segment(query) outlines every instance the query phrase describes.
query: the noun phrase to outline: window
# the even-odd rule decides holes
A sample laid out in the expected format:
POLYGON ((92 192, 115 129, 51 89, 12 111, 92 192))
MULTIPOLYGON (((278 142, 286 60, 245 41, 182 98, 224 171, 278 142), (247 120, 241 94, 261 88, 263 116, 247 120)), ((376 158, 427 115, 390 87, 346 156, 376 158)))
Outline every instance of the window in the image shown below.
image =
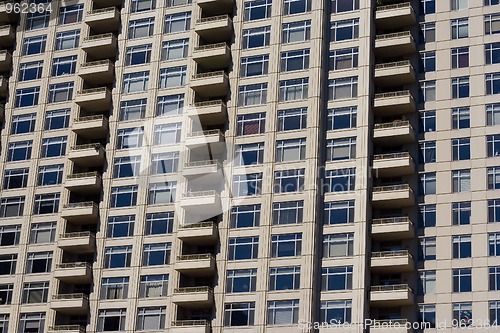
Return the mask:
POLYGON ((357 39, 359 36, 359 19, 355 18, 357 19, 352 19, 339 21, 331 22, 330 27, 330 42, 338 42, 348 40, 357 39))
POLYGON ((420 53, 421 63, 421 67, 420 71, 423 72, 432 72, 436 70, 436 58, 435 51, 429 51, 427 52, 422 52, 420 53))
POLYGON ((454 10, 460 10, 467 9, 468 7, 468 0, 451 0, 451 9, 454 10))
POLYGON ((69 49, 76 48, 79 46, 80 36, 80 30, 78 30, 80 29, 62 32, 58 32, 56 35, 56 41, 55 50, 65 50, 69 49))
POLYGON ((15 217, 22 216, 24 212, 25 196, 21 196, 17 197, 2 198, 0 201, 0 218, 15 217))
POLYGON ((419 189, 419 194, 422 195, 429 195, 436 194, 436 173, 434 172, 430 172, 428 173, 424 173, 420 174, 419 189))
POLYGON ((328 109, 327 130, 333 130, 354 128, 356 127, 357 119, 357 107, 345 107, 341 108, 328 109))
POLYGON ((125 59, 125 66, 129 66, 149 63, 151 60, 152 44, 144 44, 146 45, 131 46, 126 48, 125 59))
POLYGON ((182 12, 184 13, 171 14, 165 16, 164 31, 165 34, 171 33, 175 33, 187 31, 191 28, 191 12, 182 12))
POLYGON ((457 78, 453 78, 451 79, 452 91, 452 98, 456 99, 457 98, 465 98, 470 96, 469 77, 461 77, 457 78))
POLYGON ((140 164, 141 156, 130 156, 128 157, 123 157, 115 158, 114 161, 113 174, 113 178, 135 177, 139 176, 140 170, 140 164))
POLYGON ((421 228, 434 227, 436 226, 436 205, 421 205, 419 208, 419 227, 421 228))
POLYGON ((267 103, 267 83, 262 83, 258 84, 254 84, 239 87, 238 100, 238 106, 244 106, 261 105, 267 103))
POLYGON ((163 297, 167 296, 169 275, 167 274, 161 274, 159 275, 149 275, 141 276, 140 280, 139 293, 139 298, 148 298, 163 297))
POLYGON ((296 233, 294 234, 289 234, 273 235, 271 242, 271 258, 289 257, 300 256, 302 247, 302 233, 296 233))
POLYGON ((117 132, 117 140, 116 149, 129 149, 138 148, 142 146, 143 136, 144 130, 142 126, 138 128, 133 128, 119 129, 117 132))
POLYGON ((488 221, 489 223, 496 222, 500 222, 500 199, 491 199, 493 200, 488 200, 488 221))
POLYGON ((452 139, 452 159, 453 161, 464 160, 469 160, 470 158, 470 138, 461 138, 457 139, 452 139))
POLYGON ((19 225, 13 225, 9 226, 0 226, 0 247, 3 246, 10 246, 19 244, 20 233, 21 231, 21 226, 19 225))
POLYGON ((459 107, 457 108, 453 108, 452 111, 452 127, 453 129, 457 129, 470 128, 470 108, 468 107, 459 107))
POLYGON ((128 186, 112 187, 111 192, 111 200, 110 204, 111 208, 128 207, 135 206, 137 202, 137 197, 138 185, 131 185, 133 186, 128 186))
POLYGON ((18 254, 8 254, 6 255, 0 255, 0 275, 13 275, 16 273, 17 255, 18 254))
POLYGON ((329 291, 348 290, 352 289, 352 285, 353 269, 351 265, 347 267, 338 267, 322 268, 322 278, 321 291, 329 291))
POLYGON ((279 101, 283 102, 284 101, 292 101, 296 100, 307 99, 308 95, 309 78, 302 78, 300 79, 294 79, 290 80, 280 81, 279 86, 279 101))
POLYGON ((436 38, 435 22, 429 22, 427 23, 421 23, 420 26, 420 33, 419 40, 420 44, 430 43, 431 42, 435 42, 436 38))
POLYGON ((496 291, 500 290, 500 267, 490 267, 489 270, 489 290, 492 291, 496 291))
POLYGON ((304 160, 306 155, 306 138, 300 138, 302 139, 280 140, 276 142, 276 162, 286 162, 304 160))
POLYGON ((134 215, 127 215, 125 216, 116 216, 108 218, 107 233, 107 237, 110 238, 126 237, 133 236, 134 225, 135 217, 134 215))
POLYGON ((36 253, 28 253, 26 267, 26 274, 35 273, 50 273, 52 270, 52 260, 53 256, 52 252, 40 252, 36 253))
POLYGON ((184 5, 191 4, 192 2, 192 0, 167 0, 167 7, 181 6, 184 5))
POLYGON ((15 107, 27 107, 37 105, 38 103, 40 91, 40 87, 32 87, 34 88, 30 88, 18 89, 16 90, 15 103, 15 107))
POLYGON ((242 49, 246 49, 269 46, 270 44, 271 28, 270 26, 261 27, 248 29, 243 30, 242 39, 242 49))
POLYGON ((116 331, 120 331, 124 330, 125 326, 126 318, 126 309, 104 309, 99 311, 98 315, 97 330, 99 332, 116 331))
POLYGON ((496 42, 498 43, 495 43, 485 44, 485 64, 488 65, 500 63, 500 43, 496 42))
POLYGON ((487 95, 496 94, 500 94, 500 73, 491 73, 485 75, 486 81, 486 93, 487 95))
POLYGON ((436 82, 434 81, 423 81, 425 82, 421 82, 420 87, 420 95, 419 93, 420 102, 426 102, 435 101, 436 99, 436 82))
POLYGON ((253 1, 246 1, 244 4, 244 21, 250 21, 268 18, 271 17, 272 4, 272 0, 255 0, 253 1))
POLYGON ((104 261, 104 268, 110 268, 108 269, 117 268, 130 267, 131 258, 132 252, 132 246, 119 246, 115 247, 109 247, 105 248, 104 261))
POLYGON ((305 70, 309 68, 310 49, 303 49, 305 50, 287 51, 281 53, 281 63, 280 68, 282 72, 288 72, 292 71, 305 70))
POLYGON ((171 234, 173 230, 174 218, 174 212, 167 212, 163 213, 150 213, 146 214, 145 235, 171 234))
POLYGON ((419 260, 436 260, 436 238, 434 237, 428 237, 426 238, 420 238, 419 256, 419 260))
POLYGON ((175 94, 177 95, 160 96, 157 100, 156 116, 170 116, 182 114, 184 109, 184 94, 175 94))
POLYGON ((352 301, 348 300, 334 300, 330 301, 325 301, 321 302, 320 313, 320 319, 322 323, 332 323, 339 324, 350 323, 352 319, 352 301))
POLYGON ((49 11, 37 12, 39 11, 35 12, 28 12, 26 16, 26 22, 25 29, 28 30, 34 30, 47 28, 49 23, 50 17, 50 13, 49 11))
POLYGON ((154 18, 145 18, 143 19, 136 20, 132 20, 129 22, 128 33, 128 38, 130 39, 139 38, 143 38, 147 37, 152 36, 154 29, 154 18))
POLYGON ((295 224, 302 223, 303 219, 303 215, 304 203, 303 201, 291 201, 289 202, 281 202, 273 204, 273 225, 278 225, 295 224))
POLYGON ((453 258, 470 258, 472 253, 472 246, 471 235, 460 235, 458 236, 453 236, 452 240, 453 246, 453 258))
MULTIPOLYGON (((4 285, 0 285, 0 305, 9 305, 12 303, 13 289, 14 285, 12 284, 2 284, 4 285)), ((2 321, 3 318, 0 317, 0 332, 5 333, 7 333, 7 326, 4 327, 2 321)))
POLYGON ((127 299, 128 295, 129 281, 129 277, 113 277, 111 278, 102 278, 101 282, 101 286, 100 299, 102 300, 127 299))
POLYGON ((35 127, 36 118, 36 114, 34 113, 29 113, 31 114, 27 114, 15 116, 12 117, 11 132, 12 135, 30 133, 34 131, 35 127))
POLYGON ((359 0, 331 0, 330 6, 331 12, 332 13, 340 13, 352 11, 359 9, 359 0))
POLYGON ((435 163, 436 161, 436 142, 434 141, 427 141, 420 143, 420 151, 419 162, 424 164, 429 163, 435 163))
POLYGON ((484 6, 487 6, 496 5, 500 4, 500 1, 498 0, 484 0, 484 6))
POLYGON ((42 36, 36 36, 32 37, 24 38, 23 43, 22 55, 26 56, 27 55, 40 54, 45 52, 46 42, 46 36, 44 35, 42 36))
POLYGON ((42 303, 46 303, 48 298, 49 288, 49 282, 33 282, 29 283, 24 283, 23 289, 22 302, 23 304, 42 303))
POLYGON ((471 182, 470 176, 471 178, 470 170, 464 170, 456 170, 452 171, 452 190, 454 193, 461 192, 466 192, 470 191, 470 180, 471 182))
POLYGON ((500 256, 500 233, 489 233, 488 235, 489 249, 489 256, 500 256))
POLYGON ((485 15, 484 19, 485 23, 485 35, 497 34, 500 33, 500 14, 492 14, 488 15, 485 15))
POLYGON ((59 17, 59 25, 81 22, 83 13, 83 4, 79 4, 77 5, 62 7, 60 8, 59 17))
POLYGON ((145 115, 147 103, 147 99, 140 99, 138 100, 125 101, 121 102, 120 107, 119 120, 122 121, 134 120, 143 119, 145 115))
POLYGON ((29 168, 23 168, 21 169, 15 169, 5 170, 4 175, 3 189, 12 189, 23 188, 27 186, 27 182, 29 173, 29 168))
POLYGON ((149 266, 168 265, 170 261, 171 243, 159 243, 157 244, 148 244, 144 245, 143 250, 142 266, 149 266))
POLYGON ((286 131, 303 129, 307 127, 307 108, 302 108, 298 109, 294 109, 278 111, 278 118, 277 131, 286 131))
POLYGON ((276 171, 274 174, 274 193, 288 193, 300 191, 303 191, 304 189, 305 169, 297 169, 293 170, 276 171))
POLYGON ((469 268, 462 268, 460 269, 453 269, 453 292, 471 292, 472 290, 472 270, 469 268))
POLYGON ((236 260, 257 259, 258 253, 259 237, 245 237, 241 238, 229 238, 229 247, 228 260, 236 260))
POLYGON ((292 290, 296 290, 300 289, 300 272, 301 268, 298 266, 293 267, 282 267, 270 268, 269 279, 269 290, 271 291, 292 290))
POLYGON ((167 174, 174 173, 178 171, 179 159, 179 152, 169 152, 165 153, 160 153, 152 154, 151 167, 151 174, 167 174))
POLYGON ((426 270, 428 271, 423 271, 419 272, 419 277, 417 282, 418 284, 418 291, 419 295, 431 294, 435 294, 436 292, 436 271, 432 270, 426 270))
POLYGON ((240 206, 232 207, 231 210, 230 228, 240 228, 255 227, 259 226, 260 218, 260 211, 261 205, 249 205, 247 206, 240 206))
POLYGON ((66 136, 62 137, 56 137, 43 139, 42 142, 41 157, 44 158, 57 157, 62 156, 66 154, 67 138, 66 136))
POLYGON ((287 300, 283 301, 268 301, 267 316, 267 325, 284 325, 297 324, 299 315, 299 300, 287 300))
POLYGON ((243 166, 248 165, 263 164, 264 147, 264 143, 256 143, 254 144, 236 145, 235 150, 235 161, 234 159, 235 166, 243 166))
POLYGON ((76 65, 77 57, 75 54, 74 56, 62 57, 58 58, 54 58, 52 67, 52 71, 51 75, 54 76, 59 76, 63 75, 74 74, 76 69, 76 65))
POLYGON ((42 73, 43 69, 43 61, 37 61, 33 62, 23 63, 19 65, 19 71, 18 80, 21 81, 37 80, 41 78, 42 73))
POLYGON ((153 330, 157 330, 164 329, 165 327, 166 311, 166 307, 138 307, 137 312, 136 328, 138 331, 153 330))
POLYGON ((269 62, 269 55, 257 55, 259 56, 245 57, 241 57, 240 72, 240 77, 250 77, 268 74, 269 62))
POLYGON ((327 202, 324 203, 324 207, 323 222, 326 225, 332 225, 352 223, 354 222, 354 209, 355 203, 354 199, 349 201, 327 202))
POLYGON ((452 69, 460 68, 469 67, 469 47, 462 47, 458 48, 451 48, 452 65, 452 69))
POLYGON ((39 244, 50 243, 54 242, 56 233, 56 229, 57 223, 55 222, 50 222, 46 223, 34 223, 31 225, 29 243, 32 244, 39 244))
POLYGON ((468 28, 468 18, 462 18, 458 19, 452 19, 451 22, 451 35, 452 39, 456 39, 465 38, 469 37, 468 28))
POLYGON ((176 40, 166 41, 162 43, 162 49, 161 60, 163 61, 181 59, 187 58, 188 54, 189 43, 189 39, 180 39, 176 40))
POLYGON ((284 44, 298 42, 303 42, 309 40, 311 37, 311 20, 307 20, 303 21, 300 21, 282 24, 282 43, 284 44))
POLYGON ((343 78, 333 79, 329 80, 329 97, 328 95, 329 100, 336 100, 349 98, 353 98, 357 97, 358 91, 358 77, 349 77, 347 78, 343 78))
POLYGON ((427 15, 428 14, 432 14, 436 12, 436 9, 435 0, 420 0, 421 14, 427 15))
POLYGON ((329 58, 329 70, 342 70, 346 69, 357 68, 358 67, 359 47, 350 48, 334 50, 330 51, 329 58))
POLYGON ((291 15, 295 14, 304 13, 311 11, 311 0, 283 0, 283 15, 291 15))
POLYGON ((151 10, 155 9, 156 5, 156 0, 131 0, 131 7, 130 11, 133 13, 151 10))
POLYGON ((325 181, 323 189, 327 192, 336 192, 353 191, 355 187, 355 180, 356 176, 355 172, 355 168, 348 169, 343 169, 327 170, 325 176, 325 181))
POLYGON ((491 167, 487 168, 487 175, 488 189, 500 189, 500 167, 491 167))
POLYGON ((71 111, 70 109, 61 109, 63 110, 48 111, 46 112, 44 129, 47 130, 53 130, 66 128, 69 126, 69 122, 71 111))
POLYGON ((161 204, 165 204, 174 203, 176 195, 176 182, 162 182, 160 183, 154 183, 149 185, 148 194, 148 205, 161 204))
POLYGON ((67 82, 69 83, 64 83, 49 85, 49 90, 48 103, 52 103, 63 102, 72 100, 73 96, 73 91, 74 83, 72 82, 67 82))
POLYGON ((231 270, 227 271, 226 284, 226 293, 237 293, 254 292, 256 289, 257 269, 247 269, 243 270, 231 270))
POLYGON ((424 112, 420 112, 420 117, 419 130, 421 133, 428 132, 432 132, 436 131, 436 112, 434 111, 422 111, 424 112))
POLYGON ((356 137, 349 137, 351 138, 330 139, 326 141, 326 157, 327 161, 335 161, 352 159, 356 158, 356 137))
POLYGON ((489 135, 486 137, 487 149, 487 157, 496 157, 500 155, 500 135, 489 135))
POLYGON ((250 114, 242 115, 237 116, 237 135, 239 136, 260 134, 264 133, 265 129, 265 113, 258 113, 254 114, 250 114))
POLYGON ((181 123, 172 123, 168 124, 155 125, 154 129, 154 136, 153 145, 170 145, 175 144, 180 142, 181 133, 182 125, 181 123))
POLYGON ((169 88, 182 86, 186 84, 187 66, 181 66, 179 67, 174 67, 161 69, 160 72, 159 88, 169 88))
POLYGON ((323 258, 349 257, 354 255, 354 233, 346 233, 344 234, 332 234, 323 236, 323 258))
POLYGON ((64 166, 62 163, 57 165, 53 165, 43 166, 39 167, 38 172, 37 186, 48 186, 52 185, 61 184, 63 175, 64 166))
POLYGON ((124 94, 145 91, 148 89, 149 81, 149 71, 143 71, 141 72, 125 74, 123 76, 123 82, 122 93, 124 94))
POLYGON ((254 325, 255 311, 255 302, 248 302, 244 303, 226 303, 224 307, 224 326, 229 327, 246 326, 250 326, 254 325))
POLYGON ((419 305, 419 322, 426 326, 427 327, 431 328, 435 328, 436 326, 436 306, 435 304, 429 305, 424 305, 419 305))
POLYGON ((33 214, 53 214, 59 212, 60 197, 60 193, 52 193, 50 194, 41 194, 35 195, 34 206, 33 214))
POLYGON ((453 225, 469 225, 471 221, 471 203, 469 202, 457 202, 452 204, 452 221, 453 225))
POLYGON ((45 313, 21 313, 19 318, 19 322, 18 333, 43 333, 45 325, 45 313))

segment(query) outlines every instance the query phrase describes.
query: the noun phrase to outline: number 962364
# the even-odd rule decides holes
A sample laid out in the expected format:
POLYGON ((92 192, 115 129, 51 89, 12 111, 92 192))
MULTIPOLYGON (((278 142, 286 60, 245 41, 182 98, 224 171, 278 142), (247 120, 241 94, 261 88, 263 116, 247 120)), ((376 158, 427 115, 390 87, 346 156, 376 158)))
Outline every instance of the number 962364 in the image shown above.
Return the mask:
POLYGON ((22 2, 18 3, 8 2, 5 5, 5 9, 7 13, 24 14, 30 14, 39 13, 52 12, 52 2, 44 3, 38 3, 40 4, 34 3, 22 2))

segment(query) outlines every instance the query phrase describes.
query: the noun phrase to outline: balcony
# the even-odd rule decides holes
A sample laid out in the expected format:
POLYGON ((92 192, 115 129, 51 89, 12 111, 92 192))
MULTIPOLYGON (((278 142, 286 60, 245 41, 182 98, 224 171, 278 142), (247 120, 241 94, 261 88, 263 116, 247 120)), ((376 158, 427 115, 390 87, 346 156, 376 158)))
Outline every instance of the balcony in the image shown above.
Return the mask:
POLYGON ((412 83, 416 81, 416 76, 414 68, 409 60, 403 61, 378 64, 375 67, 375 81, 377 85, 382 86, 397 86, 405 84, 412 83))
POLYGON ((89 306, 88 296, 84 294, 78 293, 73 294, 62 294, 54 295, 50 304, 51 309, 62 313, 73 314, 71 315, 81 314, 85 314, 88 312, 89 306))
POLYGON ((232 13, 234 6, 234 0, 193 0, 198 6, 202 8, 203 13, 212 16, 218 15, 224 13, 232 13))
POLYGON ((221 170, 221 164, 216 160, 209 160, 205 161, 198 161, 185 163, 182 173, 184 177, 189 178, 193 177, 197 178, 206 175, 213 175, 220 174, 221 170))
POLYGON ((91 201, 90 202, 86 202, 72 203, 64 205, 61 213, 61 217, 73 223, 78 224, 94 224, 98 222, 99 208, 97 204, 91 201))
POLYGON ((370 326, 370 333, 413 333, 413 328, 407 328, 407 325, 411 326, 409 322, 405 319, 393 319, 389 320, 372 320, 370 326))
POLYGON ((374 97, 374 111, 375 113, 383 116, 388 115, 393 115, 411 113, 416 111, 416 104, 413 95, 407 90, 405 91, 394 92, 377 94, 374 97))
POLYGON ((54 278, 58 279, 67 283, 76 284, 82 284, 89 283, 92 278, 92 266, 85 262, 77 262, 75 263, 65 263, 57 264, 54 273, 54 278))
POLYGON ((86 89, 78 92, 76 96, 75 101, 81 108, 91 111, 95 111, 110 110, 112 103, 112 96, 111 92, 108 88, 104 87, 98 87, 100 88, 86 89))
POLYGON ((218 129, 212 130, 193 132, 187 134, 185 145, 190 148, 194 148, 200 146, 215 145, 219 145, 225 143, 225 138, 222 132, 218 129))
POLYGON ((214 70, 225 69, 229 67, 231 59, 231 51, 229 47, 226 43, 218 43, 214 44, 206 45, 195 47, 192 54, 192 58, 202 67, 207 70, 214 70))
POLYGON ((64 184, 65 188, 73 192, 80 193, 92 193, 92 194, 101 192, 102 180, 101 175, 97 172, 88 172, 90 173, 85 173, 71 174, 67 175, 66 180, 64 184))
POLYGON ((174 333, 210 333, 211 331, 210 322, 203 320, 183 320, 181 321, 173 321, 169 330, 169 332, 174 333))
POLYGON ((0 105, 0 120, 3 120, 5 116, 5 105, 1 104, 0 105))
POLYGON ((103 33, 114 32, 118 31, 120 24, 120 13, 116 7, 107 7, 105 8, 95 9, 91 11, 87 12, 87 15, 85 19, 85 23, 96 33, 103 33))
POLYGON ((90 144, 78 145, 71 148, 69 153, 68 158, 76 164, 81 166, 88 167, 102 166, 105 161, 105 153, 104 149, 100 143, 94 143, 90 144))
POLYGON ((186 209, 199 209, 201 213, 210 214, 215 214, 211 216, 219 215, 222 211, 221 200, 219 193, 214 190, 209 190, 207 191, 202 191, 190 192, 183 194, 181 199, 180 206, 186 209))
POLYGON ((95 35, 84 38, 82 42, 81 47, 92 59, 97 60, 102 60, 108 58, 115 58, 117 51, 117 37, 112 33, 107 33, 105 34, 95 35))
POLYGON ((392 58, 415 53, 416 51, 416 44, 411 32, 407 31, 403 31, 405 32, 400 32, 381 35, 377 35, 375 39, 375 54, 379 57, 386 58, 384 57, 392 58))
POLYGON ((109 84, 113 83, 115 75, 114 74, 114 64, 110 60, 106 59, 106 60, 95 61, 83 63, 80 67, 78 74, 82 79, 88 83, 95 85, 100 84, 109 84))
POLYGON ((15 3, 11 0, 9 1, 1 1, 0 4, 0 22, 12 22, 16 21, 19 17, 19 13, 15 13, 10 7, 8 12, 6 4, 8 3, 10 4, 15 3))
POLYGON ((95 246, 95 235, 88 231, 80 232, 68 233, 60 235, 57 245, 60 248, 65 251, 76 253, 89 253, 94 252, 95 246))
POLYGON ((373 240, 393 240, 410 239, 414 237, 414 227, 413 223, 409 217, 406 216, 402 217, 380 218, 372 220, 372 227, 371 236, 373 240))
POLYGON ((48 330, 49 333, 85 333, 87 329, 83 326, 77 325, 58 325, 56 326, 50 326, 48 330))
POLYGON ((400 250, 398 251, 392 251, 372 252, 371 261, 371 272, 390 273, 396 273, 414 271, 414 261, 412 256, 408 250, 400 250))
POLYGON ((4 25, 0 26, 0 46, 5 47, 10 47, 14 45, 15 39, 16 31, 14 27, 10 25, 4 25))
POLYGON ((375 124, 374 129, 374 139, 375 143, 382 144, 399 145, 404 144, 411 143, 415 142, 415 132, 411 124, 407 121, 392 121, 394 122, 387 123, 375 124))
POLYGON ((216 264, 214 256, 210 254, 196 254, 192 255, 183 255, 177 256, 177 260, 174 266, 175 270, 183 274, 191 276, 209 276, 215 274, 215 268, 216 264))
POLYGON ((172 297, 172 302, 182 307, 187 308, 204 308, 211 307, 213 303, 213 292, 212 288, 208 287, 189 287, 185 288, 175 288, 172 297))
POLYGON ((209 43, 213 43, 225 41, 230 41, 232 37, 232 28, 233 24, 231 19, 230 19, 229 15, 222 15, 218 16, 212 16, 199 19, 196 23, 195 28, 195 32, 199 35, 202 40, 209 43))
POLYGON ((213 101, 209 101, 196 103, 189 107, 188 111, 188 115, 193 118, 197 117, 202 125, 214 125, 223 124, 226 122, 227 114, 227 105, 221 100, 215 100, 213 101))
POLYGON ((414 161, 409 152, 400 152, 402 153, 397 153, 374 155, 373 167, 376 177, 389 177, 407 175, 413 174, 415 171, 415 165, 414 161))
POLYGON ((6 50, 1 50, 0 53, 0 70, 1 72, 5 72, 10 71, 10 70, 12 66, 12 54, 6 50))
POLYGON ((400 184, 402 185, 397 185, 374 187, 373 189, 372 206, 379 208, 391 208, 406 207, 414 205, 415 202, 414 193, 410 186, 407 184, 400 184))
POLYGON ((414 295, 412 289, 406 284, 401 284, 397 285, 390 285, 372 286, 370 294, 370 301, 372 305, 377 306, 384 306, 393 307, 413 304, 414 299, 414 295))
POLYGON ((0 76, 0 96, 4 97, 7 96, 8 92, 8 90, 9 82, 8 77, 4 76, 0 76))
POLYGON ((190 87, 198 94, 205 97, 212 97, 225 96, 228 94, 229 86, 229 79, 227 74, 223 71, 215 71, 217 72, 202 73, 193 75, 193 76, 190 82, 190 87))
POLYGON ((379 6, 376 8, 375 17, 377 27, 384 30, 392 30, 396 28, 401 28, 410 26, 416 24, 417 20, 416 18, 416 14, 410 2, 401 3, 383 6, 379 6))
POLYGON ((73 132, 80 136, 88 138, 106 138, 108 131, 108 118, 103 115, 96 115, 90 116, 76 118, 73 123, 72 128, 73 132))
POLYGON ((202 223, 197 223, 185 225, 178 229, 177 236, 180 239, 185 243, 198 245, 215 244, 218 238, 218 230, 216 222, 200 222, 202 223))
POLYGON ((93 0, 93 3, 94 7, 115 6, 121 6, 123 0, 93 0))

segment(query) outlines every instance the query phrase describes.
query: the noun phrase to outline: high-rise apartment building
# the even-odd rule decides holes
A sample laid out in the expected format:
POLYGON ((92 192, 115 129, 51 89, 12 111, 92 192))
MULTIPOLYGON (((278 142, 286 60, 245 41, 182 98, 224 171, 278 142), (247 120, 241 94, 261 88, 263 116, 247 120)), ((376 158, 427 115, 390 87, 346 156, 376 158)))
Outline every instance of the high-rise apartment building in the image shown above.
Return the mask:
POLYGON ((0 94, 4 101, 0 144, 0 333, 164 332, 179 333, 265 333, 301 332, 384 333, 455 331, 460 327, 483 332, 497 332, 500 319, 500 0, 122 0, 1 1, 0 7, 0 94))

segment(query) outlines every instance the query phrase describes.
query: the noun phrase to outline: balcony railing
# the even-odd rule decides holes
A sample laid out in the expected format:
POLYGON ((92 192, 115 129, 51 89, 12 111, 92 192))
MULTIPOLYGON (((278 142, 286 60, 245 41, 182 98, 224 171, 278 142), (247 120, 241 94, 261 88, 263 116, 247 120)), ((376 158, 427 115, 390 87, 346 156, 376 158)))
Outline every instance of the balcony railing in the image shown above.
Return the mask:
POLYGON ((395 291, 411 291, 412 289, 406 284, 397 284, 393 285, 387 285, 375 286, 371 286, 371 291, 376 292, 395 291))
POLYGON ((98 14, 100 13, 111 12, 116 10, 116 7, 105 7, 107 8, 94 9, 90 11, 86 12, 90 15, 98 14))
POLYGON ((219 165, 219 164, 218 160, 208 160, 204 161, 199 161, 187 162, 185 165, 185 167, 195 167, 208 166, 219 165))
POLYGON ((397 223, 409 223, 411 222, 410 218, 406 216, 407 217, 399 217, 383 218, 373 219, 372 221, 372 225, 394 224, 397 223))
POLYGON ((373 129, 379 129, 392 128, 409 126, 411 122, 407 121, 392 121, 394 122, 384 123, 375 124, 373 129))
POLYGON ((405 90, 405 91, 392 92, 386 93, 375 94, 374 98, 377 99, 385 98, 402 97, 411 96, 411 94, 409 90, 405 90))
POLYGON ((394 153, 386 154, 374 155, 373 159, 376 160, 386 160, 400 158, 405 158, 410 157, 410 156, 409 152, 402 152, 398 153, 394 153))
POLYGON ((412 37, 412 35, 410 31, 406 31, 402 32, 392 33, 387 34, 379 35, 376 36, 376 40, 382 40, 398 38, 403 37, 408 37, 408 36, 412 37))
POLYGON ((209 191, 204 191, 188 192, 183 194, 183 197, 186 198, 192 198, 210 196, 216 196, 217 194, 217 192, 213 190, 207 190, 209 191))
POLYGON ((411 256, 411 255, 408 250, 398 250, 396 251, 386 251, 372 252, 371 256, 374 258, 385 258, 396 257, 407 256, 411 256))
POLYGON ((397 185, 381 186, 373 187, 373 192, 388 192, 404 190, 409 190, 412 188, 407 184, 399 184, 401 185, 397 185))
POLYGON ((97 172, 86 172, 88 173, 83 173, 73 174, 67 175, 66 179, 78 179, 94 177, 101 177, 99 173, 97 172))
POLYGON ((377 12, 378 11, 391 10, 396 9, 412 7, 410 2, 406 2, 404 3, 395 4, 380 6, 376 7, 377 12))
POLYGON ((183 320, 181 321, 172 321, 172 326, 180 327, 191 326, 201 326, 210 327, 210 322, 206 320, 183 320))
POLYGON ((195 223, 181 226, 182 229, 202 228, 209 227, 213 227, 213 226, 217 227, 217 224, 214 222, 201 222, 199 223, 195 223))
POLYGON ((174 293, 181 294, 187 293, 191 293, 204 292, 213 293, 213 289, 210 287, 186 287, 184 288, 178 288, 174 289, 174 293))
POLYGON ((194 103, 193 106, 197 108, 200 107, 200 108, 202 107, 219 106, 221 106, 219 105, 225 106, 225 102, 224 102, 221 100, 213 100, 211 101, 207 101, 194 103))
POLYGON ((103 39, 109 38, 114 36, 114 34, 112 33, 104 33, 106 34, 102 34, 90 36, 84 38, 84 41, 91 41, 103 39))
POLYGON ((373 320, 372 323, 371 327, 375 327, 379 326, 386 327, 397 326, 406 327, 406 325, 408 321, 407 319, 389 319, 385 320, 373 320))
POLYGON ((392 62, 388 63, 384 63, 375 65, 375 69, 384 69, 391 68, 402 67, 406 66, 411 65, 411 62, 408 60, 403 60, 405 61, 392 62))
POLYGON ((111 61, 106 59, 107 60, 103 60, 88 62, 84 63, 80 66, 83 68, 91 67, 95 67, 103 65, 108 65, 112 64, 111 61))
POLYGON ((86 294, 80 293, 75 293, 71 294, 57 294, 52 296, 53 300, 63 300, 80 299, 88 299, 88 297, 86 294))
POLYGON ((84 208, 93 207, 98 208, 99 206, 95 202, 89 201, 87 202, 69 203, 64 205, 63 208, 71 209, 72 208, 84 208))
POLYGON ((197 22, 198 23, 205 23, 219 21, 225 20, 229 19, 229 15, 226 14, 226 15, 213 16, 199 19, 197 22))
POLYGON ((98 120, 102 120, 105 118, 104 115, 91 115, 93 116, 88 116, 76 118, 74 121, 75 123, 88 122, 98 120))
POLYGON ((71 149, 72 150, 77 151, 75 150, 80 150, 95 149, 96 151, 104 147, 99 143, 93 143, 89 144, 85 144, 73 146, 71 149))
POLYGON ((60 235, 60 238, 69 239, 67 238, 72 238, 89 237, 95 237, 95 234, 94 234, 89 231, 81 231, 83 232, 79 232, 65 233, 60 235))
POLYGON ((191 255, 181 255, 177 256, 177 261, 196 260, 212 259, 214 258, 212 254, 195 254, 191 255))
POLYGON ((78 92, 79 95, 85 95, 89 94, 100 93, 108 91, 109 90, 105 87, 97 87, 99 88, 85 89, 78 92))
POLYGON ((213 77, 219 76, 223 76, 226 74, 225 71, 221 70, 222 71, 217 71, 205 73, 202 73, 194 74, 192 78, 195 79, 201 79, 213 77))
POLYGON ((227 46, 227 44, 222 42, 223 43, 210 44, 208 45, 198 46, 194 48, 194 51, 205 51, 219 48, 223 48, 227 46))
POLYGON ((78 325, 59 325, 55 326, 51 326, 49 327, 49 331, 65 332, 72 331, 77 331, 81 333, 85 333, 86 331, 85 327, 78 325))
POLYGON ((56 268, 59 269, 81 268, 92 268, 92 265, 86 262, 74 262, 72 263, 64 263, 56 264, 56 268))
POLYGON ((187 137, 200 137, 212 135, 222 135, 222 132, 218 129, 214 129, 216 130, 209 130, 203 131, 191 132, 187 134, 187 137))

